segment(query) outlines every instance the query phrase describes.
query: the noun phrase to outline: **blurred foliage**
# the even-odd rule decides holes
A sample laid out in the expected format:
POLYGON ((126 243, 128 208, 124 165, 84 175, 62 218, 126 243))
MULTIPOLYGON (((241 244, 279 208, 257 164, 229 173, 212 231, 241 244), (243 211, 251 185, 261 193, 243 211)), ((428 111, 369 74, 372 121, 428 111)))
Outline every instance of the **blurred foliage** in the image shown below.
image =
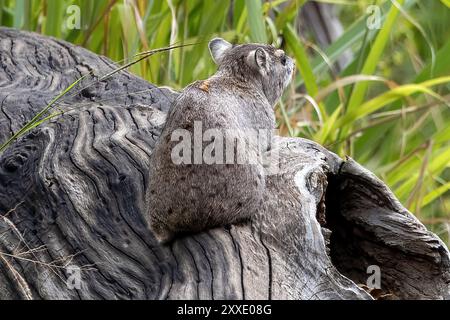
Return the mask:
POLYGON ((223 0, 219 1, 189 0, 0 0, 0 25, 30 30, 57 37, 82 46, 117 61, 123 61, 139 52, 172 44, 195 43, 199 44, 157 55, 131 67, 131 71, 156 84, 181 88, 196 79, 206 78, 214 72, 215 68, 207 50, 207 41, 216 35, 236 43, 254 41, 267 42, 283 48, 296 59, 298 72, 295 79, 276 109, 281 134, 311 138, 341 155, 349 155, 370 169, 389 185, 403 204, 447 242, 450 231, 450 181, 450 110, 450 2, 446 0, 363 0, 359 1, 341 0, 319 1, 335 4, 336 13, 344 26, 344 33, 326 48, 319 48, 312 33, 298 34, 300 19, 298 14, 306 0, 223 0), (81 26, 80 30, 68 28, 67 21, 72 15, 71 4, 80 8, 81 26), (367 28, 367 20, 374 17, 367 9, 374 4, 380 9, 380 29, 367 28), (351 61, 344 70, 337 72, 331 65, 346 52, 352 52, 351 61))

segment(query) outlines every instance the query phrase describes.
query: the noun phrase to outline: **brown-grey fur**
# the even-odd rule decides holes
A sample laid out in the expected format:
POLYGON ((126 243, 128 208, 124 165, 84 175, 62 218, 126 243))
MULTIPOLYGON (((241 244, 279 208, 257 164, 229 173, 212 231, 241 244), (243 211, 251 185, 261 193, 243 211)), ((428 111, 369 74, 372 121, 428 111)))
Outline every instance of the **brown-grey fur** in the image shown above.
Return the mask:
MULTIPOLYGON (((196 232, 213 227, 241 222, 250 218, 260 207, 265 186, 265 172, 259 158, 252 164, 175 164, 172 159, 172 149, 180 142, 172 140, 172 133, 179 128, 193 133, 194 121, 201 121, 203 130, 214 128, 221 130, 233 129, 234 138, 244 141, 247 137, 241 130, 250 129, 267 129, 269 139, 275 126, 275 118, 273 108, 291 79, 294 67, 293 60, 272 46, 263 44, 246 44, 233 46, 224 40, 217 38, 210 41, 209 47, 214 61, 218 64, 218 71, 207 80, 194 82, 186 87, 174 103, 170 112, 164 129, 152 155, 151 177, 146 197, 148 207, 146 217, 150 228, 161 242, 167 242, 179 233, 196 232)), ((248 157, 256 157, 259 146, 252 142, 246 142, 250 144, 248 157)), ((204 141, 203 148, 212 142, 204 141)))

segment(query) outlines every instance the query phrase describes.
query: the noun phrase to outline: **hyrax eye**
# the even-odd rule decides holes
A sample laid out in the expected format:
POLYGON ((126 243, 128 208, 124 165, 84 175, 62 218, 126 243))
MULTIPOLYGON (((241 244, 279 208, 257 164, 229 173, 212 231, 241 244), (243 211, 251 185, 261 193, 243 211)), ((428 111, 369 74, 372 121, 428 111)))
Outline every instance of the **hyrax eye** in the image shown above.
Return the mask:
POLYGON ((281 64, 284 66, 286 65, 287 59, 285 55, 283 55, 280 59, 281 64))

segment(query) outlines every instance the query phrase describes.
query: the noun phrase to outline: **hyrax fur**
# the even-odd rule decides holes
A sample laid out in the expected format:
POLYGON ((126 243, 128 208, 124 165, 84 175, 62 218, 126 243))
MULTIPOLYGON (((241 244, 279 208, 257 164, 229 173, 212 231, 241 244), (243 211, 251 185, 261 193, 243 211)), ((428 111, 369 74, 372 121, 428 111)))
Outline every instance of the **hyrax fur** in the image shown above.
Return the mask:
POLYGON ((273 108, 292 78, 294 66, 293 60, 281 50, 265 44, 252 44, 232 45, 223 39, 217 38, 210 41, 209 48, 213 59, 218 66, 218 71, 209 79, 195 82, 187 86, 175 101, 151 158, 150 180, 146 196, 148 211, 145 218, 157 239, 161 242, 169 242, 176 234, 196 232, 209 228, 241 222, 249 219, 260 208, 265 187, 265 175, 264 168, 258 156, 260 146, 257 141, 248 138, 248 132, 255 132, 259 129, 264 129, 265 139, 271 139, 275 125, 275 118, 273 108), (245 154, 248 158, 247 162, 239 163, 234 155, 240 142, 246 142, 245 154), (203 158, 209 146, 210 155, 219 160, 213 163, 203 158), (187 139, 189 143, 189 149, 179 150, 182 138, 187 139), (217 134, 207 136, 207 129, 213 129, 227 136, 222 138, 217 134), (233 146, 227 143, 235 138, 237 143, 233 146), (226 155, 231 152, 231 161, 226 155))

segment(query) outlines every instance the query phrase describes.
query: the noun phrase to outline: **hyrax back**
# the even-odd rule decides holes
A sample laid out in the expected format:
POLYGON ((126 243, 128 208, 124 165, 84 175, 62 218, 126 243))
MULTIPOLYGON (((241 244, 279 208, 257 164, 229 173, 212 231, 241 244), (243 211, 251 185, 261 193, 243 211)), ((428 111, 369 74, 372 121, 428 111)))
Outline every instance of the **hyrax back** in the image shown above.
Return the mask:
POLYGON ((208 46, 214 60, 218 65, 217 73, 205 81, 197 81, 186 87, 174 103, 151 159, 150 180, 146 197, 148 206, 147 221, 158 240, 165 243, 178 233, 197 232, 208 228, 240 222, 249 219, 260 207, 265 186, 265 174, 260 155, 266 149, 275 128, 274 106, 291 79, 294 65, 292 59, 286 56, 283 51, 268 45, 258 44, 248 44, 233 46, 222 39, 213 39, 208 46))

